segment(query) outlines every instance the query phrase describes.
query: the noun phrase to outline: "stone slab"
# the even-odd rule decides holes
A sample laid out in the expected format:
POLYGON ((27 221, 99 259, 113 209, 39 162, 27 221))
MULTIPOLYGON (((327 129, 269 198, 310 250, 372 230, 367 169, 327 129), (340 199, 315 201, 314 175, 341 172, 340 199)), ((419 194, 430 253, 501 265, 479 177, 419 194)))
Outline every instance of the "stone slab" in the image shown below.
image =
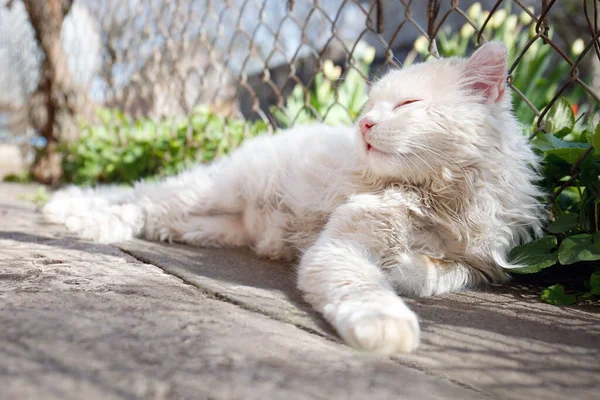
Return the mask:
MULTIPOLYGON (((440 376, 502 399, 521 399, 528 398, 563 399, 567 396, 579 399, 593 398, 600 388, 600 306, 558 307, 541 302, 538 293, 529 288, 492 286, 478 291, 470 291, 422 299, 408 299, 408 303, 420 316, 422 331, 422 345, 415 354, 393 357, 396 361, 436 376, 440 376)), ((131 254, 157 266, 208 292, 215 293, 238 303, 247 309, 260 312, 318 334, 326 335, 336 342, 338 338, 322 319, 314 314, 302 300, 294 284, 294 267, 262 260, 241 250, 219 249, 196 249, 184 246, 136 241, 129 241, 118 246, 131 254)))
MULTIPOLYGON (((562 399, 566 397, 577 399, 596 399, 600 384, 600 306, 555 307, 539 301, 539 293, 528 288, 512 287, 490 287, 480 290, 423 299, 408 299, 409 304, 420 316, 423 331, 421 348, 414 354, 392 357, 395 366, 411 369, 467 389, 466 395, 504 399, 562 399)), ((272 324, 285 327, 336 349, 344 348, 348 360, 365 356, 343 347, 330 327, 304 303, 295 287, 294 266, 262 260, 243 250, 221 249, 202 249, 134 240, 118 244, 117 248, 81 242, 68 237, 61 227, 42 225, 30 206, 10 195, 2 195, 3 184, 0 191, 0 235, 9 235, 13 242, 32 243, 36 237, 62 241, 59 249, 75 245, 79 252, 107 254, 130 261, 124 264, 143 265, 126 277, 114 276, 122 284, 135 285, 137 291, 148 291, 144 297, 157 313, 161 310, 157 303, 165 300, 155 288, 164 284, 145 282, 145 271, 159 271, 170 279, 181 278, 180 283, 207 302, 215 302, 234 309, 245 315, 261 318, 256 329, 272 324)), ((235 320, 227 319, 207 336, 216 335, 219 328, 224 337, 239 329, 235 320)), ((100 281, 94 277, 100 267, 88 267, 73 279, 83 279, 88 286, 100 281)), ((119 314, 118 294, 113 300, 105 300, 106 304, 116 305, 103 316, 108 320, 119 314)), ((37 267, 23 268, 23 282, 35 281, 37 267)), ((110 261, 104 266, 105 274, 113 274, 122 268, 118 262, 110 261)), ((31 187, 13 186, 5 193, 21 190, 32 191, 31 187)), ((256 346, 262 353, 263 339, 257 338, 250 347, 256 346)), ((54 258, 58 251, 51 249, 48 257, 54 258)), ((148 313, 133 310, 128 316, 148 313)), ((299 391, 298 396, 318 396, 299 391)), ((236 351, 243 355, 245 351, 241 344, 236 351)), ((198 301, 190 306, 203 310, 198 301)), ((163 296, 170 298, 168 290, 163 296)))
MULTIPOLYGON (((89 243, 72 238, 60 227, 44 225, 32 205, 18 198, 18 194, 35 192, 34 188, 0 183, 0 399, 378 399, 470 399, 487 398, 484 394, 385 358, 359 353, 324 336, 326 331, 316 334, 296 326, 302 318, 290 324, 279 305, 269 308, 267 303, 288 301, 287 309, 296 305, 295 300, 287 300, 279 294, 288 292, 293 285, 254 281, 259 288, 277 293, 257 299, 263 309, 248 307, 217 294, 216 285, 210 290, 183 280, 112 246, 89 243)), ((236 269, 235 264, 249 255, 232 256, 223 251, 224 268, 236 269)), ((205 259, 205 266, 220 259, 205 259)), ((310 313, 303 311, 305 320, 312 318, 310 313)), ((241 293, 245 285, 238 284, 241 293)), ((252 296, 243 300, 249 304, 252 296)))

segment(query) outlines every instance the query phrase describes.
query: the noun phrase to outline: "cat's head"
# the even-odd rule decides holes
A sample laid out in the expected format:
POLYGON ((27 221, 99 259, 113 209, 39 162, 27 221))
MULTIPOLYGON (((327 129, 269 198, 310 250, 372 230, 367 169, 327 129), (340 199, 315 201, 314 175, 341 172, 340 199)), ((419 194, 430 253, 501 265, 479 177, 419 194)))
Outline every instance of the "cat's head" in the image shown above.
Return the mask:
POLYGON ((359 155, 375 175, 385 177, 399 177, 416 180, 443 172, 445 167, 451 165, 459 169, 472 164, 479 157, 486 157, 486 148, 499 148, 502 130, 518 130, 511 108, 510 92, 506 90, 507 66, 507 49, 501 42, 491 42, 482 46, 469 58, 450 58, 437 60, 391 71, 373 85, 363 114, 357 124, 359 155))

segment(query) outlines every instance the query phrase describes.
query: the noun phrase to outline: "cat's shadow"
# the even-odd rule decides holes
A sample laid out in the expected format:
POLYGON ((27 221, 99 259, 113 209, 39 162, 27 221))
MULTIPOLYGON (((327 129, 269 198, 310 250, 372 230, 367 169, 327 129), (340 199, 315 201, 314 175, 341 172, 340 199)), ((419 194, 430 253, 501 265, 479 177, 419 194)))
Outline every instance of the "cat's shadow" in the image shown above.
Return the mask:
MULTIPOLYGON (((578 380, 553 382, 551 377, 567 369, 574 374, 581 373, 585 376, 598 370, 588 362, 579 365, 572 362, 576 354, 598 354, 600 337, 597 333, 600 306, 558 308, 539 302, 539 292, 526 288, 502 286, 429 298, 407 300, 419 316, 423 332, 421 349, 413 355, 398 355, 398 361, 407 360, 408 365, 439 365, 440 372, 450 374, 455 370, 471 371, 475 374, 484 369, 490 374, 497 370, 499 374, 522 373, 529 378, 515 383, 526 389, 544 385, 563 387, 592 388, 595 383, 578 380)), ((296 273, 293 265, 265 260, 244 249, 207 249, 134 240, 116 246, 138 260, 160 267, 168 273, 176 275, 202 289, 209 284, 212 292, 223 293, 243 306, 318 333, 334 340, 339 340, 329 325, 305 303, 296 287, 296 273)), ((65 236, 61 233, 55 236, 15 231, 0 231, 0 238, 28 244, 40 244, 46 246, 104 255, 108 259, 126 256, 114 246, 88 243, 65 236)), ((494 384, 482 384, 485 388, 494 384)))
POLYGON ((18 231, 0 231, 0 239, 6 239, 24 243, 41 244, 62 249, 88 252, 109 257, 117 257, 125 252, 140 261, 160 267, 166 272, 177 276, 203 290, 211 291, 223 300, 230 300, 246 307, 278 319, 282 319, 329 337, 335 340, 339 339, 329 324, 305 302, 296 287, 295 265, 291 264, 267 260, 258 257, 247 249, 208 249, 176 244, 159 243, 140 240, 133 240, 113 245, 100 244, 84 241, 67 234, 62 228, 58 228, 46 235, 39 235, 18 231))
POLYGON ((329 324, 304 301, 296 286, 296 264, 270 260, 259 257, 246 248, 225 249, 201 248, 178 244, 157 243, 140 240, 132 240, 117 244, 120 249, 144 262, 156 265, 168 272, 181 278, 203 289, 207 289, 244 306, 278 319, 293 323, 305 329, 313 330, 338 340, 337 336, 329 324))
MULTIPOLYGON (((118 244, 119 248, 139 260, 158 266, 167 272, 178 276, 202 289, 208 282, 212 292, 226 294, 243 306, 254 305, 251 309, 262 312, 272 317, 285 320, 327 336, 335 340, 339 340, 329 324, 304 301, 296 286, 295 265, 261 259, 246 249, 206 249, 174 244, 166 244, 135 240, 118 244)), ((586 327, 598 324, 600 307, 594 306, 557 308, 540 302, 539 295, 534 289, 525 287, 494 286, 478 290, 421 299, 408 299, 409 304, 419 315, 424 332, 435 330, 436 326, 443 326, 493 332, 509 337, 520 338, 525 336, 536 341, 544 342, 556 349, 562 344, 597 349, 598 342, 588 335, 586 327), (551 322, 558 319, 568 319, 570 323, 559 324, 551 322)), ((52 237, 5 231, 0 233, 0 237, 28 243, 41 243, 47 245, 115 256, 120 252, 113 246, 88 243, 65 237, 52 237)), ((423 337, 426 342, 428 336, 426 332, 423 337)))
MULTIPOLYGON (((245 249, 207 249, 175 244, 159 244, 135 240, 125 243, 119 247, 176 275, 182 275, 187 281, 197 279, 201 286, 210 280, 221 286, 224 293, 236 293, 243 301, 274 312, 279 319, 287 319, 300 326, 313 329, 338 340, 330 325, 303 300, 296 286, 296 269, 294 264, 266 260, 245 249)), ((531 339, 547 343, 553 346, 560 344, 589 347, 596 344, 594 340, 580 340, 584 332, 573 332, 584 326, 598 324, 600 307, 557 308, 540 302, 538 288, 494 285, 460 293, 453 293, 435 297, 407 300, 420 317, 422 328, 426 331, 438 325, 452 326, 458 329, 472 329, 491 332, 510 337, 521 338, 524 334, 531 339), (558 314, 563 318, 574 318, 579 322, 579 327, 552 323, 552 318, 557 318, 558 314)))

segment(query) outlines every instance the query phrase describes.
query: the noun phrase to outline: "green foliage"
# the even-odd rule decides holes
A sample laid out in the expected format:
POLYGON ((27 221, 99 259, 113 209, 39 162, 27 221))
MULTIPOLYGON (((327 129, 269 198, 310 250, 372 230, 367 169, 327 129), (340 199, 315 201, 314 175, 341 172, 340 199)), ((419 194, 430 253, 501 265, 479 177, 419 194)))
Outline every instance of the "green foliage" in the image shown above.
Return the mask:
POLYGON ((27 201, 34 203, 38 209, 48 202, 49 198, 48 194, 44 186, 40 186, 35 194, 22 194, 18 195, 18 198, 27 201))
POLYGON ((282 110, 272 105, 271 111, 279 123, 286 128, 296 124, 301 124, 320 121, 330 125, 349 125, 357 118, 363 106, 367 100, 367 95, 365 79, 368 75, 370 65, 373 61, 376 52, 373 48, 364 46, 357 46, 354 52, 354 65, 349 69, 344 77, 340 80, 342 70, 341 66, 335 66, 331 60, 325 61, 321 72, 316 74, 313 86, 307 90, 300 83, 294 87, 291 95, 286 98, 285 106, 282 110))
POLYGON ((33 177, 31 173, 28 171, 24 171, 24 172, 17 174, 10 174, 6 175, 3 179, 4 182, 21 183, 30 183, 33 181, 33 177))
POLYGON ((510 272, 523 274, 539 272, 542 269, 550 267, 558 262, 558 255, 556 251, 552 251, 556 248, 558 242, 556 236, 546 236, 542 238, 514 248, 509 255, 510 258, 513 262, 527 266, 513 270, 510 272))
POLYGON ((600 295, 600 271, 596 271, 598 272, 593 272, 590 277, 589 284, 590 291, 592 295, 600 295))
POLYGON ((553 132, 556 137, 563 137, 572 131, 575 124, 575 117, 574 112, 567 99, 560 97, 554 104, 548 113, 546 119, 546 123, 545 127, 548 131, 553 132))
POLYGON ((577 235, 567 236, 561 243, 559 250, 559 260, 562 265, 568 265, 583 261, 591 261, 600 260, 600 244, 597 240, 597 235, 587 234, 579 234, 577 235))
POLYGON ((577 227, 579 222, 579 215, 575 214, 567 213, 561 216, 547 226, 546 230, 551 233, 562 233, 567 232, 577 227))
MULTIPOLYGON (((511 259, 516 262, 521 262, 527 266, 512 272, 519 273, 534 273, 551 266, 568 269, 572 265, 592 262, 600 260, 599 210, 600 198, 600 153, 596 146, 600 140, 600 123, 594 128, 591 115, 587 122, 575 120, 571 105, 567 99, 559 98, 548 112, 545 127, 549 132, 537 134, 532 141, 535 150, 543 156, 543 184, 548 192, 555 195, 556 199, 550 206, 554 220, 546 227, 546 231, 556 236, 547 236, 539 240, 516 247, 511 253, 511 259), (571 178, 573 171, 579 171, 575 178, 571 178)), ((553 304, 571 304, 572 296, 567 296, 569 303, 565 303, 564 288, 558 284, 546 290, 542 299, 553 304)), ((592 300, 597 293, 591 291, 580 294, 579 299, 592 300)), ((593 274, 595 283, 598 277, 593 274)))
POLYGON ((87 185, 101 182, 130 183, 143 178, 171 175, 179 172, 193 162, 207 162, 216 157, 226 154, 238 146, 245 138, 254 136, 268 129, 267 124, 261 121, 248 123, 240 119, 224 118, 212 113, 206 108, 198 108, 187 118, 177 119, 166 119, 156 122, 149 119, 132 120, 119 111, 103 109, 97 113, 101 124, 93 125, 82 123, 81 136, 77 140, 62 145, 64 178, 68 182, 87 185))
POLYGON ((559 284, 557 284, 549 287, 543 291, 541 295, 541 299, 545 302, 555 305, 569 305, 574 304, 577 300, 576 295, 569 295, 565 294, 565 290, 563 286, 559 284))

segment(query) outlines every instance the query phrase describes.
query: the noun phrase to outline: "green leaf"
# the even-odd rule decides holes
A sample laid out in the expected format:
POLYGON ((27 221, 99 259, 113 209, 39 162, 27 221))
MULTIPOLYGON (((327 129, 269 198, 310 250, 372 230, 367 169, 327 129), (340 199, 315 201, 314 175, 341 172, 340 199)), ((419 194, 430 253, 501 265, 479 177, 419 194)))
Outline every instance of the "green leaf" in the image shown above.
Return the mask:
POLYGON ((600 295, 600 271, 596 271, 598 272, 593 272, 590 277, 589 284, 591 293, 595 295, 600 295))
POLYGON ((127 164, 131 164, 135 161, 135 157, 132 153, 128 153, 123 157, 122 161, 127 164))
POLYGON ((592 138, 592 144, 594 148, 596 151, 600 151, 600 123, 597 124, 599 125, 597 125, 592 138))
POLYGON ((558 262, 558 257, 557 252, 551 252, 557 245, 557 240, 555 236, 546 236, 542 238, 513 248, 509 254, 509 261, 512 263, 522 264, 526 265, 525 267, 513 269, 510 270, 511 273, 524 274, 536 273, 545 268, 552 266, 558 262))
POLYGON ((566 232, 577 227, 578 223, 579 216, 577 214, 569 213, 561 216, 555 221, 548 225, 547 231, 551 233, 561 233, 566 232))
POLYGON ((566 295, 564 292, 564 288, 561 284, 557 284, 549 287, 542 292, 541 297, 542 301, 550 304, 557 305, 570 305, 576 303, 576 296, 572 295, 566 295))
POLYGON ((19 194, 17 197, 20 199, 32 202, 38 207, 41 207, 49 201, 49 197, 44 186, 40 186, 35 194, 19 194))
POLYGON ((589 146, 584 144, 585 148, 567 148, 553 149, 546 151, 545 156, 547 162, 550 157, 554 160, 557 158, 562 160, 566 162, 571 165, 575 164, 584 154, 589 146))
POLYGON ((599 188, 600 165, 597 156, 595 149, 591 154, 580 164, 579 168, 580 172, 579 181, 581 185, 593 189, 592 192, 598 192, 599 188))
POLYGON ((595 298, 593 294, 589 292, 587 292, 577 296, 577 300, 578 302, 588 300, 595 300, 595 298))
POLYGON ((573 128, 575 124, 575 115, 567 99, 561 96, 554 104, 548 114, 546 120, 546 127, 548 131, 560 137, 561 137, 569 133, 573 128))
POLYGON ((551 134, 545 134, 540 131, 531 142, 538 150, 546 152, 550 150, 558 149, 573 148, 580 148, 585 149, 590 146, 584 143, 574 142, 570 142, 562 140, 551 134))
POLYGON ((562 242, 559 249, 559 260, 561 264, 566 265, 572 264, 581 261, 589 261, 600 260, 600 243, 596 242, 597 243, 592 242, 592 234, 580 234, 567 237, 562 242))

